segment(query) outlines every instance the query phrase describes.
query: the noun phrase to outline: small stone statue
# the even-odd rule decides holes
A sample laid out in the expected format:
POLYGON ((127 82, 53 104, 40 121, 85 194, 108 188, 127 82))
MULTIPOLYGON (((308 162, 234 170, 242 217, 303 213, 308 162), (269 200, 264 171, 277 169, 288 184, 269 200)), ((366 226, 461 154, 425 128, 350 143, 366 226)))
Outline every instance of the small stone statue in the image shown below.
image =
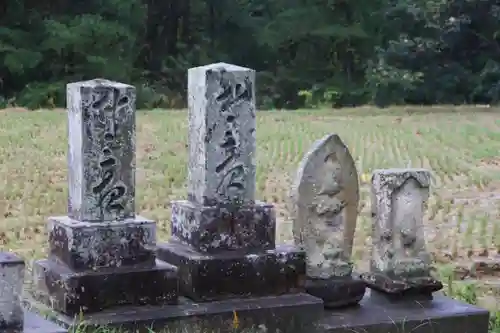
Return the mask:
POLYGON ((374 171, 372 178, 372 206, 373 228, 372 241, 371 272, 361 276, 370 288, 391 297, 397 298, 411 295, 431 299, 432 293, 441 289, 443 285, 431 276, 431 259, 426 249, 423 231, 423 221, 424 207, 429 196, 430 172, 424 169, 389 169, 374 171))
POLYGON ((358 212, 359 194, 358 176, 354 162, 347 148, 336 134, 331 134, 316 142, 301 162, 292 192, 293 233, 296 244, 301 245, 306 250, 307 258, 307 274, 306 289, 310 294, 323 299, 326 307, 338 307, 358 303, 363 297, 365 290, 365 284, 360 280, 352 277, 353 266, 350 260, 358 212))

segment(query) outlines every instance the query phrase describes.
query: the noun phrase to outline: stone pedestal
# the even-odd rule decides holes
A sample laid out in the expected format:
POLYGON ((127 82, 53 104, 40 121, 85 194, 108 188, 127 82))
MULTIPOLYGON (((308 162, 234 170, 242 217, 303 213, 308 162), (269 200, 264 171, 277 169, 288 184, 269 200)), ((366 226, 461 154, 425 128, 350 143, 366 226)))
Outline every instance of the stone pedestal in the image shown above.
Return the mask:
POLYGON ((53 258, 58 260, 69 268, 76 271, 89 270, 94 271, 105 268, 131 266, 152 266, 155 262, 155 255, 154 250, 156 243, 156 223, 140 216, 119 221, 103 222, 84 222, 72 219, 66 216, 50 217, 48 221, 49 245, 49 255, 53 258))
POLYGON ((49 217, 49 259, 36 261, 33 268, 33 276, 36 288, 36 298, 50 305, 55 310, 68 315, 99 311, 119 305, 142 305, 175 304, 177 300, 178 288, 177 267, 157 259, 154 250, 156 239, 156 223, 139 216, 121 221, 107 222, 83 222, 64 217, 49 217))
POLYGON ((308 278, 305 285, 307 293, 322 299, 324 303, 325 308, 339 308, 357 304, 364 296, 366 288, 365 282, 357 278, 349 276, 350 277, 342 277, 326 279, 316 279, 308 278))
POLYGON ((275 213, 272 205, 261 203, 236 207, 226 206, 205 206, 185 201, 172 202, 172 237, 169 242, 158 244, 157 257, 178 267, 181 294, 197 301, 208 301, 249 296, 266 296, 300 292, 304 290, 305 262, 305 252, 293 246, 275 246, 275 213))
POLYGON ((391 301, 384 297, 374 296, 372 291, 367 291, 367 294, 358 306, 335 310, 325 311, 325 315, 318 328, 319 332, 332 333, 362 332, 367 333, 404 333, 408 332, 415 333, 488 333, 489 315, 488 311, 444 296, 437 296, 432 300, 416 299, 410 299, 395 301, 391 301))
POLYGON ((177 303, 178 284, 176 267, 158 260, 155 264, 148 267, 121 267, 110 270, 103 270, 76 272, 54 259, 36 261, 32 272, 36 283, 37 298, 45 303, 50 304, 53 309, 67 315, 77 315, 81 313, 89 313, 96 312, 122 305, 146 305, 173 304, 177 303))
POLYGON ((24 310, 22 306, 22 294, 24 279, 25 264, 23 260, 12 253, 0 252, 0 333, 64 333, 68 331, 48 321, 29 311, 24 310))
POLYGON ((240 253, 228 252, 213 254, 200 253, 188 246, 172 239, 170 242, 158 244, 158 257, 163 260, 175 265, 179 268, 180 293, 185 296, 195 301, 201 302, 246 297, 253 297, 275 295, 281 295, 291 293, 299 293, 304 291, 305 261, 305 253, 292 246, 287 245, 279 246, 274 249, 253 253, 240 253))
POLYGON ((182 242, 191 246, 194 250, 204 253, 223 253, 227 251, 241 253, 274 249, 275 245, 276 219, 273 205, 260 202, 240 206, 230 205, 221 205, 207 206, 184 200, 172 201, 172 219, 171 228, 172 236, 182 242))

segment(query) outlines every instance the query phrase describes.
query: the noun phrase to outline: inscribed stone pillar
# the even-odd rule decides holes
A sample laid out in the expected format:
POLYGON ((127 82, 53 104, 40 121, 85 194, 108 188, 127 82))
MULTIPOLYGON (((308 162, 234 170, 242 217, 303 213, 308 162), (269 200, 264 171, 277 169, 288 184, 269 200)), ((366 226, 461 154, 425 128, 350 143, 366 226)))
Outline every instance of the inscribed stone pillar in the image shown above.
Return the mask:
POLYGON ((135 217, 135 92, 135 88, 129 85, 97 79, 90 81, 67 84, 68 123, 69 139, 68 157, 69 167, 69 196, 68 213, 69 217, 75 220, 85 222, 93 222, 116 221, 135 217))
POLYGON ((188 69, 189 134, 188 200, 174 201, 172 205, 172 236, 168 243, 158 244, 158 257, 179 267, 180 292, 195 301, 206 302, 215 300, 295 294, 304 300, 305 262, 305 252, 293 246, 275 246, 276 217, 273 205, 255 200, 255 151, 256 143, 255 70, 222 63, 188 69))
POLYGON ((146 304, 151 305, 174 304, 177 300, 178 283, 176 267, 156 259, 154 250, 156 243, 156 223, 135 214, 135 87, 98 78, 94 80, 67 84, 68 127, 69 141, 69 183, 68 216, 49 217, 49 259, 35 262, 34 276, 38 289, 38 294, 50 299, 50 306, 55 310, 69 316, 96 312, 122 305, 136 306, 146 304))
POLYGON ((430 178, 430 171, 423 169, 387 169, 385 170, 374 170, 372 178, 372 207, 373 227, 372 242, 371 271, 362 277, 370 288, 388 295, 397 296, 410 294, 431 297, 433 292, 442 289, 442 284, 431 276, 431 259, 426 249, 423 228, 424 205, 429 196, 430 178))
POLYGON ((292 191, 293 208, 292 212, 294 237, 296 244, 300 244, 306 250, 307 258, 307 275, 306 290, 311 294, 323 299, 326 307, 339 307, 358 303, 362 298, 365 292, 365 285, 363 281, 352 277, 353 265, 351 261, 351 257, 354 235, 358 213, 359 195, 359 186, 358 175, 354 161, 347 148, 338 135, 330 134, 315 142, 300 164, 292 191))
POLYGON ((216 64, 203 67, 192 68, 188 71, 189 137, 188 197, 192 202, 204 205, 214 205, 222 203, 239 204, 253 204, 255 193, 255 140, 256 118, 254 83, 255 79, 255 71, 250 69, 227 64, 216 64))

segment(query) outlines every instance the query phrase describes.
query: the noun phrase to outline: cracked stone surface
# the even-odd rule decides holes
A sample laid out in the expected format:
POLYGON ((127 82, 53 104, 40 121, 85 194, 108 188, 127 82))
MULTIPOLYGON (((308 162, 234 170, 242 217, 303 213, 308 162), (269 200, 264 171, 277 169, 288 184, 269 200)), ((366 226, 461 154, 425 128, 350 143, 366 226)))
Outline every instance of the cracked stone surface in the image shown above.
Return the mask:
POLYGON ((347 148, 337 134, 330 134, 315 142, 300 164, 291 194, 292 206, 293 231, 295 243, 304 247, 307 254, 307 277, 324 279, 336 277, 349 277, 352 272, 351 258, 354 235, 358 213, 359 193, 358 174, 352 157, 347 148))
POLYGON ((154 249, 156 244, 156 223, 137 215, 136 218, 112 222, 83 222, 74 220, 66 216, 54 217, 49 218, 48 224, 49 240, 49 253, 65 263, 70 268, 76 270, 89 270, 136 265, 153 265, 155 261, 154 249))
POLYGON ((259 202, 250 205, 240 206, 234 210, 222 205, 214 206, 204 206, 195 204, 189 201, 173 201, 172 206, 172 236, 201 252, 212 253, 227 251, 257 251, 275 248, 276 218, 273 205, 259 202))
POLYGON ((189 132, 188 136, 189 154, 188 179, 188 197, 190 201, 203 205, 212 205, 224 203, 239 204, 252 204, 255 198, 255 179, 256 175, 255 156, 256 143, 255 136, 256 119, 255 94, 255 70, 224 63, 218 63, 209 65, 188 69, 188 96, 189 132))
POLYGON ((135 108, 136 92, 133 86, 101 79, 71 83, 67 85, 67 97, 69 142, 68 153, 69 171, 68 175, 69 185, 68 213, 71 218, 81 221, 92 222, 112 221, 134 217, 135 211, 135 108))

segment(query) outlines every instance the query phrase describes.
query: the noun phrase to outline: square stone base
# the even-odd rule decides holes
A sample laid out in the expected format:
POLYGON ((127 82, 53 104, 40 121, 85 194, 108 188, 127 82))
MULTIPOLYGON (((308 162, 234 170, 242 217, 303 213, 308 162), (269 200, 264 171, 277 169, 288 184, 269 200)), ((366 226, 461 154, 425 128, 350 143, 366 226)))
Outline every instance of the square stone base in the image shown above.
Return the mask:
POLYGON ((171 239, 170 242, 158 244, 157 252, 158 258, 178 267, 179 271, 179 294, 188 297, 194 301, 201 302, 234 298, 266 296, 303 292, 305 281, 305 252, 291 245, 282 245, 273 250, 269 250, 254 254, 244 254, 227 251, 226 253, 212 254, 200 253, 186 245, 171 239))
POLYGON ((33 296, 48 305, 55 310, 71 316, 99 311, 119 305, 153 305, 176 304, 178 295, 178 285, 177 268, 167 263, 157 260, 155 265, 148 267, 125 267, 94 271, 75 272, 63 264, 53 260, 39 260, 34 263, 33 274, 36 292, 33 296))
POLYGON ((322 279, 314 279, 308 278, 306 281, 306 291, 313 296, 320 298, 324 301, 325 308, 336 308, 358 304, 365 295, 366 286, 363 280, 349 276, 349 277, 322 279))
POLYGON ((398 302, 391 304, 371 297, 371 292, 367 290, 367 294, 358 306, 328 311, 325 311, 325 318, 320 322, 319 329, 326 333, 343 333, 352 332, 375 333, 483 333, 488 333, 489 315, 488 311, 444 296, 435 296, 433 300, 398 302))
POLYGON ((171 224, 172 236, 184 243, 190 245, 200 252, 215 253, 229 251, 239 251, 248 252, 273 249, 275 245, 276 218, 273 205, 260 202, 247 206, 230 206, 226 205, 204 206, 183 200, 172 202, 172 220, 171 224))
MULTIPOLYGON (((121 332, 147 333, 154 332, 182 333, 189 332, 230 332, 303 333, 316 333, 315 326, 323 313, 323 305, 321 300, 310 295, 300 294, 244 299, 236 299, 204 303, 196 303, 181 297, 178 305, 130 307, 122 307, 101 312, 82 316, 81 326, 85 328, 85 332, 96 332, 97 327, 119 328, 121 332)), ((73 327, 78 324, 73 317, 55 313, 54 318, 57 322, 66 327, 73 327)), ((84 333, 81 329, 78 333, 84 333)))
POLYGON ((24 323, 23 328, 0 328, 0 333, 67 333, 68 329, 59 326, 45 319, 39 315, 29 311, 24 310, 24 323))
POLYGON ((109 267, 118 267, 136 265, 153 265, 155 260, 154 249, 156 241, 156 226, 155 222, 139 216, 133 219, 113 222, 81 222, 65 216, 53 217, 48 219, 49 244, 49 254, 56 257, 73 270, 92 270, 109 267))

